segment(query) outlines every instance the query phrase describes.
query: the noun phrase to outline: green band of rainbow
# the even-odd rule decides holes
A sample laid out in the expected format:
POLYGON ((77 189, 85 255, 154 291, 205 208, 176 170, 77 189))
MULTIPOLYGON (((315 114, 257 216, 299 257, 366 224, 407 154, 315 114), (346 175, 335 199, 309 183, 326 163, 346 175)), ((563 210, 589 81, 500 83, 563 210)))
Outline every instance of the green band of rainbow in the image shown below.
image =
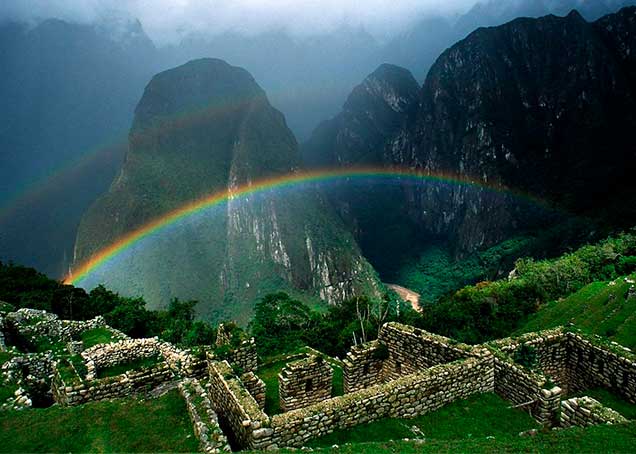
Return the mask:
POLYGON ((292 186, 303 183, 324 182, 331 180, 356 178, 395 177, 470 186, 508 194, 532 201, 537 204, 542 204, 541 201, 525 194, 519 193, 502 186, 496 186, 464 177, 454 175, 438 173, 434 174, 426 173, 411 169, 368 167, 360 168, 347 168, 297 172, 264 179, 253 182, 232 190, 225 190, 214 193, 206 197, 190 202, 151 221, 124 235, 108 246, 100 250, 89 259, 78 267, 64 279, 64 283, 73 284, 83 279, 94 270, 142 239, 182 219, 224 202, 230 199, 249 195, 268 190, 292 186))

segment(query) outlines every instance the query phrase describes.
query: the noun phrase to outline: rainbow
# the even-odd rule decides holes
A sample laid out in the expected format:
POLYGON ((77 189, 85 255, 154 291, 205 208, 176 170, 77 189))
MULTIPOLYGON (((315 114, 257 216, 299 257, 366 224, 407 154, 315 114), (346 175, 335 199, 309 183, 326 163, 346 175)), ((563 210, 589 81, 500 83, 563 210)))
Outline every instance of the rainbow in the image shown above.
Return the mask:
POLYGON ((494 185, 455 175, 439 173, 433 174, 411 169, 368 167, 354 168, 326 169, 313 171, 301 171, 258 180, 233 189, 225 189, 185 204, 147 223, 124 235, 108 246, 100 250, 74 270, 64 280, 64 284, 75 284, 85 278, 94 270, 123 252, 139 241, 182 219, 235 198, 244 197, 272 189, 281 189, 307 183, 320 183, 344 179, 384 178, 388 177, 415 180, 419 182, 436 182, 468 186, 506 194, 510 194, 518 198, 526 199, 535 204, 544 205, 544 202, 526 194, 514 191, 504 186, 494 185))

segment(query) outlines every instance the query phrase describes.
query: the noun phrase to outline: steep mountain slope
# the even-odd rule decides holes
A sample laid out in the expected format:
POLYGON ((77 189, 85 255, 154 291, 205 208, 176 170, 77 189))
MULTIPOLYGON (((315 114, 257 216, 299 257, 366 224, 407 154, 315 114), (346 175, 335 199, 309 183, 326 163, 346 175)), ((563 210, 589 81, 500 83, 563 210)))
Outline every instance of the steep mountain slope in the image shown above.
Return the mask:
MULTIPOLYGON (((549 201, 560 209, 597 218, 612 225, 626 225, 636 220, 636 210, 627 201, 636 199, 636 187, 632 177, 636 168, 631 132, 636 125, 636 103, 633 74, 634 17, 636 8, 628 8, 590 24, 575 11, 563 18, 548 16, 538 19, 519 19, 499 27, 478 30, 442 54, 429 73, 427 79, 403 124, 386 143, 380 153, 377 143, 360 150, 357 137, 346 133, 355 128, 356 116, 375 116, 368 106, 352 114, 346 111, 339 117, 349 119, 317 130, 308 146, 313 156, 323 156, 330 165, 349 164, 362 154, 378 165, 408 167, 429 174, 450 174, 500 188, 505 194, 495 194, 484 189, 457 185, 432 184, 413 186, 403 184, 401 197, 393 197, 395 205, 404 207, 398 219, 417 227, 420 235, 447 239, 459 255, 499 242, 518 231, 552 218, 524 201, 506 194, 507 188, 549 201)), ((356 201, 346 193, 336 194, 337 205, 347 205, 350 212, 372 211, 374 201, 356 201)), ((353 231, 365 233, 357 223, 352 222, 353 231)))
MULTIPOLYGON (((628 223, 636 219, 636 213, 618 197, 634 196, 633 172, 636 166, 631 132, 636 123, 634 87, 628 75, 625 63, 615 57, 617 49, 608 46, 600 25, 587 23, 578 13, 573 12, 564 18, 549 16, 537 20, 519 19, 500 27, 478 30, 443 54, 430 71, 420 96, 420 109, 389 147, 390 162, 413 165, 427 172, 448 172, 466 176, 487 183, 513 188, 553 202, 560 207, 582 214, 607 217, 611 222, 628 223)), ((502 227, 503 220, 518 218, 508 202, 495 206, 476 192, 469 194, 462 188, 453 188, 440 202, 439 195, 423 192, 418 197, 424 212, 443 206, 449 220, 441 222, 438 215, 425 224, 434 231, 450 230, 456 234, 459 247, 469 249, 500 239, 511 230, 502 227), (486 232, 485 237, 477 238, 476 232, 486 232)), ((636 15, 636 9, 630 8, 604 20, 623 24, 625 17, 636 15)))
POLYGON ((119 25, 119 35, 114 36, 106 24, 92 26, 72 24, 51 18, 32 28, 17 24, 0 24, 0 95, 3 101, 0 107, 0 223, 0 249, 3 259, 12 259, 35 266, 52 275, 61 276, 65 272, 64 255, 71 256, 75 230, 81 215, 100 193, 107 189, 123 156, 119 144, 124 142, 135 104, 142 92, 144 84, 153 73, 154 46, 136 20, 119 25))
MULTIPOLYGON (((385 161, 385 144, 400 131, 403 124, 416 107, 420 87, 408 70, 393 65, 383 64, 352 91, 339 115, 321 124, 302 148, 304 161, 309 166, 319 168, 382 165, 385 161)), ((411 250, 419 240, 419 227, 403 215, 408 209, 409 200, 404 197, 402 187, 374 179, 367 181, 363 180, 336 182, 323 189, 341 217, 352 229, 366 257, 383 272, 384 264, 399 261, 404 251, 411 250), (381 222, 378 216, 381 212, 381 222)))
MULTIPOLYGON (((156 75, 149 84, 136 110, 130 137, 130 146, 123 168, 108 193, 98 200, 83 218, 77 238, 75 262, 80 263, 122 235, 186 203, 218 191, 232 190, 266 177, 289 173, 298 169, 300 161, 296 142, 282 115, 270 105, 263 91, 246 71, 215 59, 201 59, 156 75)), ((335 303, 361 290, 377 293, 378 287, 372 269, 360 255, 356 245, 311 187, 299 187, 289 191, 274 190, 231 199, 227 204, 183 221, 175 228, 118 258, 116 266, 104 267, 89 278, 88 283, 105 282, 111 287, 127 294, 142 294, 155 307, 166 304, 170 297, 196 298, 202 301, 201 310, 206 317, 235 316, 245 321, 255 298, 270 290, 288 289, 335 303)))

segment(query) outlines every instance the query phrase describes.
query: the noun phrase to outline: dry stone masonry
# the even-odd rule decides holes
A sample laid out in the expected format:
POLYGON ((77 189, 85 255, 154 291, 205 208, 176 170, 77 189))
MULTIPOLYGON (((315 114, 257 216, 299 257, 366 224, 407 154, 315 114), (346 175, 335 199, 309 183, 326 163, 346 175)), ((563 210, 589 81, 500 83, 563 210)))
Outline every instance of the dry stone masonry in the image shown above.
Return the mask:
POLYGON ((289 363, 285 367, 278 376, 279 386, 280 407, 283 412, 305 407, 322 401, 331 398, 333 375, 333 369, 322 356, 310 355, 309 357, 289 363))
POLYGON ((264 413, 266 385, 258 376, 255 339, 237 336, 237 332, 221 325, 216 346, 185 350, 158 339, 131 339, 107 326, 100 317, 85 322, 65 321, 45 312, 21 309, 15 312, 0 312, 0 329, 4 348, 14 355, 2 365, 2 380, 17 387, 12 408, 35 405, 33 399, 47 395, 61 405, 75 405, 91 401, 126 396, 177 380, 202 451, 212 453, 240 449, 267 449, 305 446, 309 440, 343 429, 385 418, 411 418, 437 409, 454 401, 477 393, 494 392, 510 402, 511 406, 525 410, 546 427, 619 423, 627 421, 621 415, 588 397, 565 399, 566 393, 580 393, 590 388, 603 387, 622 396, 629 402, 636 403, 636 356, 630 350, 600 338, 561 328, 470 346, 405 325, 389 322, 381 328, 378 340, 353 347, 342 362, 344 395, 332 397, 333 369, 318 351, 289 357, 279 376, 279 399, 283 413, 271 416, 264 413), (21 353, 9 344, 21 336, 63 345, 64 352, 21 353), (85 330, 104 327, 112 332, 116 341, 87 348, 77 340, 85 330), (122 373, 109 377, 113 367, 122 373), (33 394, 33 389, 42 389, 42 395, 33 394))
POLYGON ((201 452, 210 454, 231 451, 229 444, 219 425, 218 418, 213 409, 207 393, 197 379, 185 379, 179 384, 178 389, 185 400, 189 415, 193 424, 195 436, 199 439, 201 452))
POLYGON ((575 412, 572 416, 562 402, 565 387, 604 386, 611 388, 617 379, 607 373, 608 369, 624 378, 628 394, 634 363, 631 353, 624 348, 560 328, 497 341, 479 346, 470 346, 405 325, 390 323, 383 325, 378 340, 353 347, 342 363, 345 394, 334 398, 324 391, 318 402, 309 403, 313 386, 306 385, 309 374, 303 375, 316 355, 289 363, 280 375, 280 396, 283 413, 271 416, 265 414, 250 392, 252 377, 245 376, 245 382, 235 375, 228 363, 210 362, 210 391, 217 413, 227 422, 226 429, 239 449, 264 449, 305 446, 309 440, 332 432, 388 417, 406 418, 415 417, 476 393, 495 392, 510 402, 512 406, 526 410, 538 421, 548 427, 612 422, 619 423, 624 420, 616 412, 593 405, 586 399, 584 403, 565 401, 575 412), (534 352, 535 364, 527 366, 516 361, 517 353, 521 346, 534 352), (585 349, 585 353, 594 352, 596 362, 579 358, 577 349, 585 349), (587 366, 591 369, 574 380, 573 375, 587 366), (287 403, 291 394, 295 402, 291 407, 287 403), (292 382, 294 392, 286 390, 292 382), (599 366, 599 358, 603 359, 605 365, 599 366))
POLYGON ((572 398, 561 402, 561 427, 567 427, 576 426, 583 427, 592 425, 607 424, 621 424, 629 421, 613 409, 605 407, 596 400, 587 396, 579 398, 572 398))

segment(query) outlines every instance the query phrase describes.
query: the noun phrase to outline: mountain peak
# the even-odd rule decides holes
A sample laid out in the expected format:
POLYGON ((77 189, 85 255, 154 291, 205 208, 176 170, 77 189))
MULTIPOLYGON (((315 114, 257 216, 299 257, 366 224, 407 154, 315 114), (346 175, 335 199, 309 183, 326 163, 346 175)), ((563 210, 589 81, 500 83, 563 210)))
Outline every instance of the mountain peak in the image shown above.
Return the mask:
POLYGON ((366 109, 369 103, 374 103, 381 102, 393 111, 397 113, 405 113, 415 100, 419 89, 419 85, 413 76, 407 69, 394 65, 384 63, 378 67, 375 71, 365 78, 361 85, 356 87, 348 98, 343 109, 350 111, 358 111, 361 109, 366 109))

